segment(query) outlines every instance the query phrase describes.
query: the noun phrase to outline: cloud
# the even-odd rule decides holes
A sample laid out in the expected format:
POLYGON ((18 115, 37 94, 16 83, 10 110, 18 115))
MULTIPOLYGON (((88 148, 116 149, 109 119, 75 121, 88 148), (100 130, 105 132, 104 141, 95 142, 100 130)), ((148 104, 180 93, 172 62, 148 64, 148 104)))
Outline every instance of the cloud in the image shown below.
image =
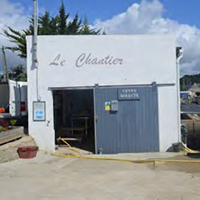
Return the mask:
POLYGON ((181 75, 188 74, 192 74, 199 73, 200 69, 200 30, 196 27, 185 24, 181 24, 174 20, 163 17, 164 9, 164 5, 160 1, 156 0, 151 1, 151 2, 143 0, 141 3, 135 3, 131 6, 124 12, 117 15, 112 18, 105 21, 96 20, 94 26, 99 29, 100 28, 106 32, 106 34, 113 34, 117 35, 122 34, 171 34, 176 37, 177 46, 182 46, 184 49, 184 56, 181 63, 181 75))
MULTIPOLYGON (((17 30, 22 30, 28 26, 29 22, 29 16, 28 16, 25 14, 24 13, 26 12, 24 7, 19 3, 11 3, 7 0, 0 0, 0 33, 2 33, 2 29, 6 29, 8 25, 9 26, 17 30)), ((25 60, 24 59, 20 59, 16 54, 12 52, 7 50, 6 53, 8 67, 12 67, 13 66, 21 63, 25 64, 25 60)), ((0 36, 0 49, 2 45, 3 46, 13 46, 13 44, 8 41, 5 36, 1 35, 0 36)), ((0 71, 2 71, 2 54, 0 50, 0 71)))

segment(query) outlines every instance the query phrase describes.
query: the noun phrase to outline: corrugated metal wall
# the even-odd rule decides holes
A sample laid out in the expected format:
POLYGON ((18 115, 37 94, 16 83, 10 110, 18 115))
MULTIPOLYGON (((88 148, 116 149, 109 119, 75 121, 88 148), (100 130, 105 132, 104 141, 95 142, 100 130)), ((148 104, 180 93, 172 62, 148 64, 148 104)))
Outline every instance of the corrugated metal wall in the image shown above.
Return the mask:
POLYGON ((158 101, 157 88, 155 84, 154 86, 138 87, 125 87, 121 88, 111 87, 95 87, 95 99, 97 120, 96 127, 96 139, 97 151, 101 150, 105 153, 140 152, 152 152, 159 151, 158 122, 158 101), (118 100, 118 111, 110 111, 105 107, 113 100, 118 100), (124 92, 128 91, 124 97, 124 92))

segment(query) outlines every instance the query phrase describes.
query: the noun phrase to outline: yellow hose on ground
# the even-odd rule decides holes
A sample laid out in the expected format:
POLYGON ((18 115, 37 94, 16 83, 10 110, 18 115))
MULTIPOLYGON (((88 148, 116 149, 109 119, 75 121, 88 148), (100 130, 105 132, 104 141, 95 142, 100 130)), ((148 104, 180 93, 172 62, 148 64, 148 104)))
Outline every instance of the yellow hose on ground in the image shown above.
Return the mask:
MULTIPOLYGON (((154 159, 156 158, 150 159, 132 159, 118 158, 110 157, 94 156, 90 156, 82 155, 81 156, 80 151, 76 150, 67 143, 63 138, 59 137, 59 139, 63 141, 71 150, 79 154, 77 155, 63 155, 52 152, 51 155, 64 158, 80 158, 87 159, 104 160, 120 161, 129 162, 133 162, 137 163, 144 162, 159 162, 176 163, 199 163, 200 165, 200 160, 181 160, 163 159, 154 159)), ((185 152, 190 153, 200 153, 200 152, 189 149, 186 145, 182 143, 183 146, 185 150, 185 152)))
POLYGON ((200 153, 199 151, 193 150, 189 148, 188 148, 186 144, 182 143, 184 153, 185 152, 191 154, 196 154, 200 153))
POLYGON ((71 150, 79 154, 82 152, 79 151, 74 149, 70 144, 66 142, 63 138, 59 137, 59 140, 63 141, 71 150))

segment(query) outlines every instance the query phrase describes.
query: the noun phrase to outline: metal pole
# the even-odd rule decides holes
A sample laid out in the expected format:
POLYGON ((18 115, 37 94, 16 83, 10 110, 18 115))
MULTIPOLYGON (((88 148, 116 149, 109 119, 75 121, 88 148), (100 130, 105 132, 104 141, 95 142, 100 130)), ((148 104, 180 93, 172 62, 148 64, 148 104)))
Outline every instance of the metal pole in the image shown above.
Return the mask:
POLYGON ((34 31, 33 42, 33 46, 34 60, 33 58, 34 63, 34 67, 37 68, 38 66, 37 51, 37 43, 38 27, 38 4, 37 0, 33 0, 34 2, 34 31))
POLYGON ((2 47, 2 53, 3 67, 3 81, 6 82, 8 81, 8 72, 6 58, 5 49, 3 45, 2 47))
POLYGON ((37 42, 38 28, 38 0, 33 0, 34 2, 34 27, 33 44, 33 66, 36 70, 36 90, 37 100, 40 101, 41 99, 40 95, 39 94, 39 75, 38 66, 39 62, 38 64, 37 50, 37 46, 38 40, 37 42))

